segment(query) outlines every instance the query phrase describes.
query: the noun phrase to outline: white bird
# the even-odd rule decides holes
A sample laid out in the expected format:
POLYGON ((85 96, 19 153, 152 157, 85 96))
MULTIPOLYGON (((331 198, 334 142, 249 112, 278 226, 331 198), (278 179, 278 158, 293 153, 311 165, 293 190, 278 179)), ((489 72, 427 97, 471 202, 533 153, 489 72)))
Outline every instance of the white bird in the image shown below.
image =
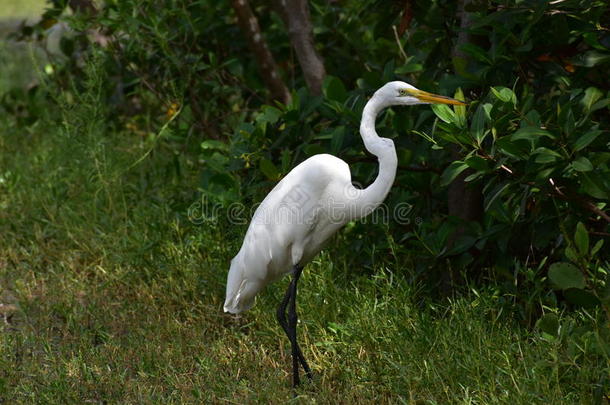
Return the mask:
POLYGON ((291 342, 293 366, 293 388, 299 384, 299 361, 310 380, 312 375, 297 343, 296 334, 297 317, 296 308, 297 284, 303 268, 321 249, 325 241, 348 222, 368 215, 384 201, 394 181, 397 168, 397 157, 393 140, 377 136, 375 128, 376 117, 384 108, 395 105, 438 104, 466 105, 462 101, 421 91, 409 84, 395 80, 378 89, 363 109, 360 132, 366 149, 378 158, 379 170, 375 181, 363 190, 352 186, 350 169, 347 163, 333 155, 321 154, 313 156, 301 163, 285 176, 266 197, 255 212, 240 250, 231 262, 227 283, 224 311, 237 314, 247 310, 254 304, 254 298, 266 285, 291 273, 293 278, 277 311, 278 320, 291 342), (288 305, 288 318, 285 312, 288 305))

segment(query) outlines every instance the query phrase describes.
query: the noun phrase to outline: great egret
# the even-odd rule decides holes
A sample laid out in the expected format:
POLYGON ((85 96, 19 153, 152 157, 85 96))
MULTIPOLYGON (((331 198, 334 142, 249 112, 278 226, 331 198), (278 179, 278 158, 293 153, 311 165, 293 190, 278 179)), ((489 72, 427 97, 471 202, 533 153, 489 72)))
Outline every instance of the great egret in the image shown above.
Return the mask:
POLYGON ((376 117, 384 108, 395 105, 438 104, 465 105, 461 101, 425 92, 403 82, 393 81, 378 89, 363 110, 360 128, 360 133, 367 150, 379 159, 379 172, 374 182, 363 190, 352 186, 349 166, 342 160, 329 154, 321 154, 313 156, 298 165, 280 181, 266 197, 255 212, 240 250, 232 260, 228 276, 224 308, 226 312, 237 314, 247 310, 253 306, 255 295, 269 283, 279 279, 291 272, 293 278, 277 311, 277 319, 290 340, 292 352, 293 372, 293 388, 299 384, 299 362, 311 380, 311 371, 298 345, 296 333, 297 319, 296 306, 297 284, 303 268, 321 249, 325 241, 341 227, 349 221, 366 216, 382 203, 394 182, 397 166, 397 157, 393 140, 378 137, 375 128, 376 117))

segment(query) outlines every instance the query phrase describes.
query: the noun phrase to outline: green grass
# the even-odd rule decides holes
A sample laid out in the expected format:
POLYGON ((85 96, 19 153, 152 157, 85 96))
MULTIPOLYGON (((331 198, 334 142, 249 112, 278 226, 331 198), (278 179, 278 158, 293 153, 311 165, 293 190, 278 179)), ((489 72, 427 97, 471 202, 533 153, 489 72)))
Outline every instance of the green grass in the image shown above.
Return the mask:
POLYGON ((6 39, 9 35, 17 32, 20 23, 25 20, 30 24, 38 20, 44 11, 47 3, 43 0, 3 0, 0 12, 0 95, 11 89, 16 89, 22 91, 35 83, 35 76, 32 64, 33 54, 40 58, 44 52, 25 43, 19 43, 13 40, 6 39))
MULTIPOLYGON (((289 344, 273 317, 287 280, 265 290, 252 310, 237 318, 222 313, 224 285, 229 259, 238 250, 244 227, 227 228, 225 224, 192 225, 186 217, 187 207, 196 200, 198 165, 187 156, 175 158, 159 144, 142 138, 131 129, 110 127, 105 119, 107 107, 95 96, 100 79, 92 68, 86 93, 57 96, 64 108, 41 110, 38 122, 24 121, 0 114, 0 312, 0 402, 57 404, 281 403, 293 401, 289 381, 289 344)), ((303 350, 315 373, 314 383, 300 388, 297 403, 522 404, 559 404, 592 403, 596 387, 609 373, 608 359, 594 350, 520 326, 492 288, 444 303, 428 302, 391 269, 377 268, 374 277, 359 276, 356 271, 343 268, 333 257, 354 253, 333 251, 332 246, 306 269, 299 289, 300 335, 303 350)), ((585 312, 561 317, 562 328, 589 327, 585 312)))
POLYGON ((32 66, 32 57, 28 50, 30 47, 23 44, 17 44, 13 42, 5 42, 0 40, 0 55, 12 55, 8 58, 0 58, 0 72, 6 72, 0 78, 0 95, 12 90, 18 93, 24 93, 28 87, 36 83, 35 76, 35 72, 32 66))
POLYGON ((44 10, 46 6, 45 0, 3 0, 2 5, 0 8, 0 19, 3 20, 10 19, 14 20, 21 19, 34 19, 34 20, 40 16, 44 10))

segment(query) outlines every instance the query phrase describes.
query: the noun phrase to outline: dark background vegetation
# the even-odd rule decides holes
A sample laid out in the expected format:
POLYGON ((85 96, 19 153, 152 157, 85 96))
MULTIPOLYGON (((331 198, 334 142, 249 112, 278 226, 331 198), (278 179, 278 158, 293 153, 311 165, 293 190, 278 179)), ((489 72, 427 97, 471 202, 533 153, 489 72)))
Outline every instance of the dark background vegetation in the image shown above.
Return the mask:
MULTIPOLYGON (((28 327, 47 344, 54 334, 49 324, 66 334, 72 323, 90 325, 73 335, 123 352, 136 343, 119 339, 126 318, 137 328, 144 320, 122 313, 103 315, 106 299, 122 308, 157 308, 162 320, 175 314, 192 329, 208 321, 218 344, 239 346, 258 322, 265 337, 275 327, 265 310, 275 302, 269 297, 251 325, 233 325, 220 314, 223 284, 230 257, 239 249, 249 212, 235 212, 236 204, 254 205, 299 162, 316 153, 332 153, 349 163, 355 183, 366 186, 376 177, 377 161, 365 152, 358 131, 360 113, 369 96, 388 80, 404 80, 424 90, 468 100, 469 107, 417 107, 386 110, 377 122, 378 133, 395 141, 400 159, 397 179, 387 201, 390 221, 378 223, 364 220, 346 225, 311 268, 327 274, 313 282, 319 306, 338 287, 347 305, 362 306, 362 316, 385 318, 371 334, 370 352, 380 352, 354 368, 320 381, 322 393, 342 384, 347 391, 357 381, 377 381, 352 391, 355 396, 435 403, 479 401, 490 403, 517 397, 525 401, 607 402, 610 391, 610 286, 609 271, 610 121, 610 9, 605 1, 576 0, 554 1, 331 1, 64 1, 52 0, 40 17, 5 30, 11 39, 3 44, 6 75, 0 90, 2 125, 2 228, 7 249, 2 259, 6 318, 11 316, 16 329, 28 327), (491 356, 507 351, 525 369, 507 367, 504 374, 524 377, 509 390, 482 363, 500 364, 479 353, 468 357, 472 364, 434 376, 416 374, 398 354, 400 345, 416 336, 455 339, 449 332, 473 324, 491 356), (409 202, 408 220, 391 221, 394 208, 409 202), (380 293, 391 310, 382 316, 371 303, 380 293), (48 300, 37 280, 56 287, 57 297, 48 300), (472 369, 485 370, 469 383, 457 376, 472 369), (448 390, 427 391, 423 382, 445 384, 448 390), (22 71, 31 64, 37 68, 32 78, 22 71), (62 284, 69 273, 78 287, 62 284), (533 354, 517 354, 529 343, 533 354), (135 296, 116 286, 133 286, 135 296), (59 294, 75 288, 70 300, 59 294), (89 300, 78 295, 95 288, 89 300), (233 327, 231 340, 222 332, 233 327), (383 328, 396 332, 386 339, 383 328)), ((362 326, 339 308, 327 308, 308 331, 323 330, 308 343, 319 350, 318 371, 334 367, 358 347, 368 347, 362 326)), ((95 398, 129 393, 130 401, 195 400, 205 394, 195 388, 217 374, 210 372, 196 382, 180 381, 179 397, 166 390, 168 383, 159 376, 145 396, 112 380, 95 398)), ((26 392, 31 386, 10 390, 22 374, 15 368, 0 375, 0 398, 26 392)), ((243 384, 233 398, 263 399, 277 388, 257 394, 256 379, 243 384)), ((29 341, 14 336, 3 346, 10 358, 23 356, 29 341)), ((427 342, 413 341, 412 361, 425 364, 427 342)), ((457 359, 460 348, 446 344, 436 366, 457 359)), ((157 347, 168 346, 166 337, 178 332, 167 319, 157 347)), ((139 360, 149 365, 132 372, 155 375, 155 360, 139 360)), ((52 400, 60 400, 62 387, 44 390, 52 400)), ((280 368, 272 352, 264 355, 269 368, 280 368)), ((216 359, 215 368, 227 354, 219 350, 207 357, 216 359)), ((79 381, 89 381, 84 357, 79 381)), ((232 381, 230 373, 216 382, 220 388, 232 381)), ((314 317, 318 309, 312 304, 302 317, 314 317)), ((60 337, 57 350, 72 353, 60 337)), ((262 349, 242 346, 240 355, 262 349)), ((219 388, 204 398, 222 398, 219 388)), ((29 368, 42 360, 32 353, 29 368)), ((255 355, 249 373, 257 374, 255 355)))

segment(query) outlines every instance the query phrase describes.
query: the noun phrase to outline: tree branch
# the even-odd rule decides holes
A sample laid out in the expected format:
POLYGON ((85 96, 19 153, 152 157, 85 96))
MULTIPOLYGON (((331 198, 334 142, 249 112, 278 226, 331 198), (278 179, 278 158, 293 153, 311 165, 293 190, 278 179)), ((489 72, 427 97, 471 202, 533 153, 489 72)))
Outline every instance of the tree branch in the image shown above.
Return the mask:
POLYGON ((270 51, 268 46, 262 35, 258 20, 254 14, 248 0, 232 0, 232 5, 236 13, 239 26, 247 40, 251 51, 254 55, 260 69, 262 77, 273 98, 280 101, 285 104, 289 103, 291 99, 290 92, 279 74, 279 70, 274 58, 270 51))
POLYGON ((566 201, 575 201, 579 203, 582 207, 591 212, 603 218, 606 222, 610 223, 610 216, 605 212, 597 207, 594 203, 572 191, 568 190, 567 189, 568 193, 565 192, 554 183, 552 179, 549 179, 549 183, 551 184, 552 188, 552 194, 566 201))
POLYGON ((287 28, 291 44, 294 49, 296 54, 307 85, 312 94, 319 95, 322 93, 322 84, 325 77, 326 73, 322 57, 317 52, 314 45, 313 34, 313 30, 310 17, 310 13, 307 0, 277 0, 277 9, 287 28))

